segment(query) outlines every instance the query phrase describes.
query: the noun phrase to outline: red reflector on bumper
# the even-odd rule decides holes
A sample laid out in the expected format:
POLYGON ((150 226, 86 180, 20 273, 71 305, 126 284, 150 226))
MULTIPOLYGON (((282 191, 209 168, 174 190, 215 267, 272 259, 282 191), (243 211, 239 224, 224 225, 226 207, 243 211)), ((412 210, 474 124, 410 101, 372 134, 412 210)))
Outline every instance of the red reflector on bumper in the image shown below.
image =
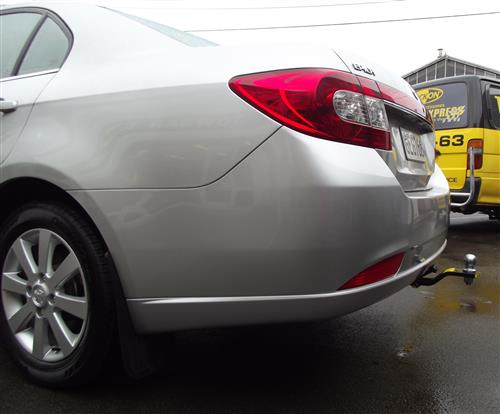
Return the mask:
POLYGON ((362 271, 339 288, 338 290, 350 289, 374 283, 392 276, 396 274, 400 267, 404 257, 404 253, 399 253, 375 264, 362 271))

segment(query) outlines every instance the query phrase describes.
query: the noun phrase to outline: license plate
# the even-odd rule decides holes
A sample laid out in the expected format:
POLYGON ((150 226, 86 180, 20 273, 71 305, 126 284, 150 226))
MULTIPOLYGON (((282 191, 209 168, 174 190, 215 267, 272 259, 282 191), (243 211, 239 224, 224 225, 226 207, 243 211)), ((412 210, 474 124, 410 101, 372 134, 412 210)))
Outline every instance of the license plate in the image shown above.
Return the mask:
POLYGON ((422 141, 421 135, 414 133, 411 131, 401 128, 400 129, 404 148, 406 157, 408 160, 420 162, 426 162, 426 157, 422 141))

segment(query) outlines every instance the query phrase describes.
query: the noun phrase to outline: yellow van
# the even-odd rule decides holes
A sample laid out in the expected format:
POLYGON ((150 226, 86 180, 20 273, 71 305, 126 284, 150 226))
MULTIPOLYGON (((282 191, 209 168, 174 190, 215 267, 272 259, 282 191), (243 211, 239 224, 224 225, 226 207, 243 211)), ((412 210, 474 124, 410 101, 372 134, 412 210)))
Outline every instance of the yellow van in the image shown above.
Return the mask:
POLYGON ((478 76, 457 76, 459 77, 445 78, 419 84, 414 86, 420 99, 432 115, 436 132, 436 147, 437 161, 447 178, 451 192, 452 211, 457 211, 467 214, 478 212, 489 214, 490 218, 500 219, 500 80, 478 76))

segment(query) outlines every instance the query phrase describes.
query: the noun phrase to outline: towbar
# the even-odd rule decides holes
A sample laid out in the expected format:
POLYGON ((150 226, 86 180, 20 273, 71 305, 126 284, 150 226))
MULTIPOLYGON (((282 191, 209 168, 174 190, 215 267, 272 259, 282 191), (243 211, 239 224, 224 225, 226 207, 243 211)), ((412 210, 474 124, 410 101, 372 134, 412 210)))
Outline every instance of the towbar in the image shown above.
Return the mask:
POLYGON ((480 272, 476 270, 476 256, 472 254, 466 254, 464 258, 464 267, 461 271, 455 268, 449 268, 433 277, 426 277, 428 274, 437 273, 438 270, 435 264, 425 269, 423 273, 413 282, 411 286, 417 288, 421 286, 432 286, 449 276, 462 277, 466 285, 471 285, 475 279, 480 278, 480 272))

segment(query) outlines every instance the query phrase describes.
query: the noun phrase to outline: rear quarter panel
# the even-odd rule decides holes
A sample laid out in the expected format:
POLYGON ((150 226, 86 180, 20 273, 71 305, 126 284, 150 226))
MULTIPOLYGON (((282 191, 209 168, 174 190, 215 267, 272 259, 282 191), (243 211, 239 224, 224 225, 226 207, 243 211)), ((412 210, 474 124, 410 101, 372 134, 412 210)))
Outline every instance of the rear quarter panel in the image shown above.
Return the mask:
POLYGON ((199 48, 188 47, 125 17, 108 10, 92 6, 61 6, 55 10, 74 32, 74 46, 63 67, 39 98, 23 133, 5 166, 3 174, 7 180, 20 173, 46 179, 67 189, 180 188, 204 186, 219 179, 279 128, 279 124, 257 111, 230 91, 228 82, 232 76, 246 73, 303 66, 336 68, 346 70, 345 64, 329 49, 311 49, 250 47, 240 48, 209 47, 199 48))

